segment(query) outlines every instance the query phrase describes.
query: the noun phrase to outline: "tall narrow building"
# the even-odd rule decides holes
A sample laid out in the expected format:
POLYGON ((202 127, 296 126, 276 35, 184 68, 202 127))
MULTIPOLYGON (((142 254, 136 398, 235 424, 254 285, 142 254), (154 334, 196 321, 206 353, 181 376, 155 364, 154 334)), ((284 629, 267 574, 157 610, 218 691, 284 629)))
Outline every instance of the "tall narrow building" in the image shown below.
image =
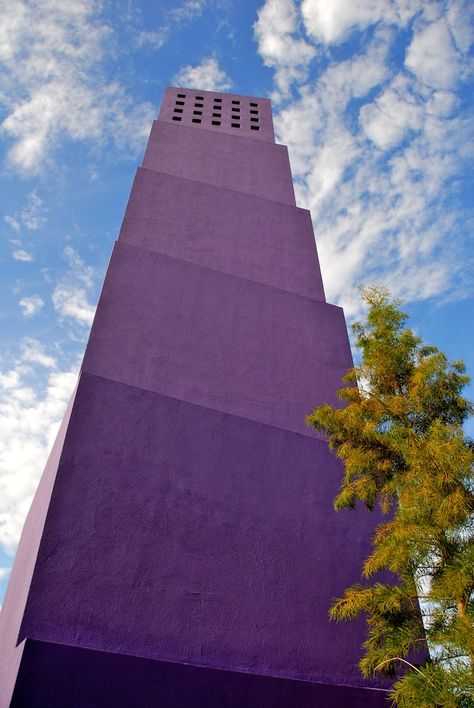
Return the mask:
POLYGON ((340 624, 328 621, 330 601, 359 578, 362 562, 369 552, 373 521, 365 510, 334 513, 332 503, 341 479, 341 469, 322 438, 305 425, 305 417, 318 403, 332 403, 351 359, 343 312, 325 301, 309 211, 296 207, 287 149, 275 143, 270 102, 266 99, 169 87, 135 179, 120 234, 109 265, 77 387, 48 462, 23 533, 1 617, 0 705, 31 708, 95 706, 182 708, 384 707, 386 694, 376 683, 362 680, 357 666, 365 633, 364 621, 340 624))

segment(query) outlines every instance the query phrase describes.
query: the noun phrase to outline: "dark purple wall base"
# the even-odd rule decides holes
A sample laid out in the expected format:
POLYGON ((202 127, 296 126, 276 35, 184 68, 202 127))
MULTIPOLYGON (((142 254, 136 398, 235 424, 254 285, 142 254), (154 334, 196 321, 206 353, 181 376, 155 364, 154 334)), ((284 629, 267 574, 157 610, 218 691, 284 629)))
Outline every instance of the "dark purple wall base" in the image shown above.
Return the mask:
POLYGON ((27 639, 12 702, 10 708, 90 708, 94 706, 120 708, 143 708, 154 706, 161 708, 294 708, 381 708, 387 705, 387 692, 383 690, 282 679, 151 660, 27 639))

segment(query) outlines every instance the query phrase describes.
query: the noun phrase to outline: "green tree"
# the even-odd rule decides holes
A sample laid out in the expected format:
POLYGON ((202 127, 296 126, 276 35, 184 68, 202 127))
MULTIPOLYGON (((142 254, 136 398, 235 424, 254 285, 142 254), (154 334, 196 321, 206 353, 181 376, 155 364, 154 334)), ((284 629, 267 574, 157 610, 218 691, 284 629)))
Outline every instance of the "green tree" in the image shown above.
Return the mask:
POLYGON ((378 502, 387 518, 375 531, 373 550, 362 568, 366 583, 352 586, 331 606, 330 617, 345 621, 365 612, 368 623, 368 634, 360 667, 366 677, 375 672, 398 677, 390 694, 394 705, 417 708, 474 706, 474 627, 473 446, 464 436, 462 425, 472 413, 472 406, 461 394, 469 380, 462 362, 450 362, 437 348, 425 345, 406 325, 407 317, 383 287, 363 288, 362 297, 369 307, 366 322, 352 325, 361 360, 360 366, 350 370, 344 378, 345 386, 339 393, 345 407, 319 406, 308 418, 309 423, 326 434, 330 446, 344 463, 345 473, 341 489, 334 503, 336 509, 351 508, 361 501, 371 510, 378 502), (393 581, 381 582, 372 577, 381 570, 393 573, 393 581))

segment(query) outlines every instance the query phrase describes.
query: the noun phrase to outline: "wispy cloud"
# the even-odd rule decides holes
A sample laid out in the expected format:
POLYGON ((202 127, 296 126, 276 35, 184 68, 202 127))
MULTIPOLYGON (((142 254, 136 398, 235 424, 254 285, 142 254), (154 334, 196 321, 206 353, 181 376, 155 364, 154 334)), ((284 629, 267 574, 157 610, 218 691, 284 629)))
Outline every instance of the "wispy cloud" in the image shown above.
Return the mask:
POLYGON ((53 305, 60 318, 72 321, 82 327, 91 326, 95 312, 95 306, 89 300, 90 292, 93 285, 95 272, 91 266, 85 263, 79 255, 70 245, 64 249, 64 255, 69 267, 59 283, 55 287, 52 294, 53 305))
POLYGON ((30 297, 22 297, 18 303, 23 315, 26 317, 30 317, 38 313, 44 306, 44 302, 42 298, 38 295, 34 295, 30 297))
POLYGON ((344 305, 349 316, 356 314, 358 303, 356 284, 383 279, 396 295, 411 299, 463 297, 467 291, 467 267, 465 254, 466 215, 458 205, 454 176, 461 174, 469 159, 470 128, 459 112, 458 86, 472 70, 466 54, 470 41, 459 20, 463 15, 468 25, 469 7, 460 0, 422 5, 408 0, 390 2, 302 0, 301 4, 267 0, 260 11, 255 33, 263 60, 275 69, 276 128, 279 141, 288 144, 299 203, 312 211, 328 299, 344 305), (294 36, 299 47, 305 47, 293 66, 279 49, 280 36, 294 36), (353 35, 351 55, 341 59, 336 46, 353 35), (390 57, 395 49, 406 54, 406 65, 397 70, 390 57))
POLYGON ((210 91, 224 91, 230 89, 232 85, 231 81, 226 72, 220 67, 216 58, 209 57, 202 60, 201 64, 195 65, 188 65, 184 67, 178 72, 172 80, 175 85, 192 88, 197 88, 210 91))
POLYGON ((142 30, 136 35, 135 42, 138 47, 148 47, 155 51, 160 49, 169 39, 173 31, 195 20, 202 15, 206 5, 206 0, 187 0, 179 6, 170 9, 166 14, 164 24, 155 30, 142 30))
POLYGON ((77 377, 77 367, 67 370, 56 370, 54 357, 46 353, 39 343, 30 340, 25 343, 22 356, 9 369, 0 370, 0 543, 8 552, 13 552, 15 547, 49 450, 52 444, 77 377), (38 386, 39 373, 45 366, 49 372, 43 386, 38 386))
POLYGON ((316 48, 301 36, 299 18, 296 5, 292 0, 267 0, 258 13, 258 19, 254 26, 255 36, 258 43, 258 49, 266 65, 275 69, 275 75, 276 91, 273 96, 274 100, 278 102, 287 96, 292 82, 297 80, 301 81, 307 79, 307 67, 316 54, 316 48))
POLYGON ((12 143, 7 155, 7 161, 10 167, 26 174, 35 174, 48 163, 66 138, 75 141, 87 141, 100 144, 107 140, 113 141, 119 148, 134 149, 141 147, 154 112, 149 104, 134 101, 121 84, 107 77, 104 67, 109 31, 101 16, 101 3, 94 0, 82 0, 78 2, 65 2, 54 0, 44 3, 33 0, 0 0, 2 19, 0 33, 0 58, 4 67, 0 84, 0 98, 6 114, 0 130, 12 143))
POLYGON ((22 208, 20 216, 21 223, 29 230, 36 230, 42 228, 46 222, 46 218, 43 214, 45 210, 43 205, 44 203, 41 197, 37 193, 34 189, 28 196, 24 207, 22 208))
POLYGON ((5 215, 4 218, 5 223, 11 227, 16 233, 19 233, 21 227, 19 222, 16 218, 16 217, 8 215, 5 215))
POLYGON ((32 254, 23 249, 17 249, 12 252, 12 258, 17 261, 28 262, 30 262, 34 260, 34 258, 32 254))
MULTIPOLYGON (((44 206, 43 200, 37 193, 36 189, 30 192, 27 196, 24 204, 19 213, 15 212, 14 215, 4 215, 4 222, 18 235, 24 227, 27 231, 34 231, 43 228, 47 220, 44 214, 46 210, 44 206)), ((11 240, 12 245, 18 242, 11 240)))

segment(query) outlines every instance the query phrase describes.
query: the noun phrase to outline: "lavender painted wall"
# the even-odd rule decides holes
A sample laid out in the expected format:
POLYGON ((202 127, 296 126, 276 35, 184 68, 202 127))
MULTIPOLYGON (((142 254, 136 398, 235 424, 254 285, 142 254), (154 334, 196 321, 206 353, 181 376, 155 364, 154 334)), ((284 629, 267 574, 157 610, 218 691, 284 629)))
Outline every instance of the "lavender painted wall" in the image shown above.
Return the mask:
POLYGON ((257 141, 238 135, 230 135, 197 127, 178 126, 155 120, 150 136, 143 162, 143 168, 153 169, 173 175, 203 182, 218 187, 236 190, 259 197, 295 206, 295 201, 288 156, 287 147, 264 141, 257 141), (199 139, 196 141, 196 134, 199 130, 199 139))
POLYGON ((119 239, 123 242, 237 276, 324 301, 324 292, 319 268, 311 219, 309 211, 201 182, 141 168, 137 173, 124 218, 119 239), (178 201, 175 197, 177 192, 182 198, 178 201))
MULTIPOLYGON (((326 618, 331 599, 360 577, 361 560, 368 554, 374 518, 362 510, 336 514, 331 507, 342 471, 324 443, 303 422, 316 404, 336 401, 335 392, 352 361, 342 311, 325 302, 308 213, 295 207, 286 148, 274 144, 269 102, 259 100, 259 134, 243 121, 233 132, 226 122, 235 99, 248 108, 254 99, 222 95, 222 124, 214 126, 209 111, 200 124, 191 123, 198 92, 169 88, 133 188, 121 233, 108 269, 63 445, 59 438, 56 476, 42 533, 42 491, 31 511, 35 539, 25 532, 3 614, 12 630, 3 640, 4 656, 13 657, 17 638, 24 645, 12 705, 197 706, 295 706, 335 706, 384 706, 386 693, 360 677, 357 666, 365 633, 363 622, 335 625, 326 618), (192 98, 186 120, 173 121, 178 92, 192 98), (22 559, 42 536, 31 581, 22 559), (47 669, 55 661, 63 673, 59 679, 47 669)), ((201 99, 215 104, 216 93, 201 99)))

